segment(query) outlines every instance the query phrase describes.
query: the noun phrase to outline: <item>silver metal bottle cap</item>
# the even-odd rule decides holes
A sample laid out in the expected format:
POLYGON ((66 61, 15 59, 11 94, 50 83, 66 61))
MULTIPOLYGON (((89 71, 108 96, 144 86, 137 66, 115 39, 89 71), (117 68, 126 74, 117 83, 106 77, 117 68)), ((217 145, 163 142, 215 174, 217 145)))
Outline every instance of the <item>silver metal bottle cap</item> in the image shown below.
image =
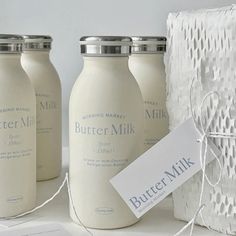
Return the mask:
POLYGON ((133 42, 132 49, 132 53, 135 54, 151 54, 164 53, 166 50, 166 41, 167 41, 166 37, 160 36, 162 37, 150 36, 135 36, 133 37, 132 38, 133 42))
POLYGON ((19 35, 4 34, 0 34, 0 52, 1 54, 8 53, 6 54, 15 53, 21 53, 22 51, 23 39, 24 38, 19 35))
POLYGON ((52 36, 40 35, 23 35, 24 40, 23 51, 47 51, 51 49, 52 36))
POLYGON ((112 56, 110 57, 119 56, 127 56, 131 54, 132 39, 130 37, 116 36, 85 36, 80 39, 81 54, 87 56, 112 56))

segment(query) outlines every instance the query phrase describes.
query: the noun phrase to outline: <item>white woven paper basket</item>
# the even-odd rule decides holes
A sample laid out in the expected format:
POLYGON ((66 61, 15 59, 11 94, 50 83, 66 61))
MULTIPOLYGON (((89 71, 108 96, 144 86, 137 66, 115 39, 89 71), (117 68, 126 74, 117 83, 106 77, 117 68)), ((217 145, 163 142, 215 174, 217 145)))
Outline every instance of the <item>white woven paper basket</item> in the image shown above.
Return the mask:
MULTIPOLYGON (((211 131, 230 133, 236 133, 236 6, 225 7, 225 8, 209 10, 202 10, 189 12, 173 13, 169 14, 167 23, 168 31, 168 46, 165 60, 167 77, 167 91, 168 95, 167 104, 169 114, 171 130, 178 126, 189 117, 191 117, 189 92, 192 79, 196 81, 193 91, 193 99, 194 118, 199 120, 199 108, 204 94, 210 91, 218 91, 220 95, 220 104, 210 128, 211 131)), ((214 142, 222 153, 222 160, 223 172, 222 179, 219 185, 213 188, 206 184, 204 192, 204 197, 203 201, 206 205, 203 214, 207 226, 215 230, 229 234, 236 235, 236 139, 215 139, 214 142)), ((174 205, 174 213, 176 218, 187 221, 192 218, 198 206, 201 184, 201 173, 198 173, 173 193, 174 205)), ((219 168, 215 160, 207 168, 207 174, 213 182, 216 181, 219 175, 219 168)), ((212 97, 208 103, 204 117, 205 123, 210 118, 215 108, 215 101, 212 97)), ((203 225, 203 223, 199 217, 197 223, 203 225)))

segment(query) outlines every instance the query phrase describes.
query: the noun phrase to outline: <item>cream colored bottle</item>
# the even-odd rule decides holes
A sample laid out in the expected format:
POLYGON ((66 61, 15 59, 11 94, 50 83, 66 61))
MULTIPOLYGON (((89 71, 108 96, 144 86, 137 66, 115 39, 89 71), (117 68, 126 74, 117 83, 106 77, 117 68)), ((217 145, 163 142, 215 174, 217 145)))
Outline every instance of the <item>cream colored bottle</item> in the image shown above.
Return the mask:
POLYGON ((166 91, 165 70, 163 58, 163 55, 166 49, 166 37, 133 37, 132 55, 130 57, 129 62, 129 66, 131 71, 138 83, 141 90, 144 101, 144 105, 145 111, 144 115, 145 117, 145 131, 144 129, 145 141, 144 139, 145 150, 147 150, 155 144, 168 133, 168 116, 166 108, 166 91))
POLYGON ((22 50, 23 37, 15 35, 0 35, 0 217, 7 217, 14 216, 29 210, 35 206, 36 194, 36 108, 36 104, 34 90, 28 78, 21 65, 20 59, 22 50))
MULTIPOLYGON (((76 212, 82 222, 85 226, 93 228, 106 229, 120 228, 131 225, 137 222, 138 220, 117 193, 110 183, 109 180, 139 156, 143 151, 143 103, 141 93, 137 83, 128 68, 128 56, 130 52, 131 39, 127 37, 113 37, 83 37, 81 40, 81 51, 84 57, 84 66, 82 71, 72 90, 70 101, 70 181, 73 200, 76 212)), ((71 216, 74 221, 79 223, 75 215, 71 205, 71 216)))
POLYGON ((29 35, 24 37, 25 41, 24 45, 24 49, 21 60, 23 68, 28 75, 35 89, 37 105, 37 180, 39 181, 51 179, 59 176, 61 171, 61 155, 62 150, 61 143, 61 83, 57 72, 51 62, 49 56, 52 38, 49 36, 29 35))

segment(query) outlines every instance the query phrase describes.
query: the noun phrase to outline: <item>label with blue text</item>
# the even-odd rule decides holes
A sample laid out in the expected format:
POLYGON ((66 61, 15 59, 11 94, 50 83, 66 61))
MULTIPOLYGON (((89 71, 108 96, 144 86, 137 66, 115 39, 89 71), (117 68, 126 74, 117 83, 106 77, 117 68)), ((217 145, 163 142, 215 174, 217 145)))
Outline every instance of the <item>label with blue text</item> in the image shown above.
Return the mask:
MULTIPOLYGON (((201 169, 200 158, 200 152, 201 144, 199 141, 201 135, 195 127, 192 119, 189 119, 166 136, 154 146, 148 150, 127 167, 114 177, 110 181, 113 186, 130 208, 136 217, 140 217, 189 179, 201 169)), ((208 146, 207 157, 207 164, 214 159, 216 155, 220 155, 219 151, 213 143, 208 146)))

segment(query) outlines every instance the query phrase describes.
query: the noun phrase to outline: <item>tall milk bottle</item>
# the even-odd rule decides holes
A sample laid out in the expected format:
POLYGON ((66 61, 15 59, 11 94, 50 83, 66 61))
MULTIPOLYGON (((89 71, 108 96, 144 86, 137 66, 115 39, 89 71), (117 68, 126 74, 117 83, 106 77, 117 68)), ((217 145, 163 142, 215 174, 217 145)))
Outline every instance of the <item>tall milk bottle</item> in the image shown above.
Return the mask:
MULTIPOLYGON (((72 90, 69 109, 70 113, 70 181, 73 201, 75 210, 81 221, 85 226, 93 228, 106 229, 120 228, 134 224, 138 220, 113 188, 109 181, 111 178, 133 161, 143 152, 143 125, 144 121, 143 114, 143 102, 141 93, 137 83, 131 73, 128 66, 128 59, 131 49, 131 38, 127 37, 120 37, 105 36, 101 37, 84 37, 80 39, 81 47, 81 51, 84 61, 84 67, 72 90)), ((71 216, 74 221, 79 223, 77 218, 71 205, 71 216)))
POLYGON ((51 179, 59 176, 61 171, 61 155, 62 150, 61 143, 61 83, 58 74, 55 69, 50 60, 49 55, 51 47, 52 38, 50 36, 38 35, 27 35, 23 36, 25 40, 21 62, 25 71, 28 75, 35 89, 37 108, 37 180, 39 181, 51 179))
POLYGON ((16 35, 5 35, 1 34, 0 37, 0 217, 7 217, 14 216, 29 210, 35 206, 36 194, 36 103, 34 90, 29 79, 21 66, 21 57, 23 41, 23 37, 16 35))
POLYGON ((164 53, 166 50, 166 37, 146 37, 142 36, 140 37, 132 37, 133 43, 132 50, 132 54, 129 60, 129 66, 131 71, 138 83, 141 90, 144 101, 145 117, 145 131, 144 129, 145 140, 144 138, 145 151, 147 150, 155 144, 168 133, 168 116, 166 106, 166 92, 165 69, 163 57, 164 53))

